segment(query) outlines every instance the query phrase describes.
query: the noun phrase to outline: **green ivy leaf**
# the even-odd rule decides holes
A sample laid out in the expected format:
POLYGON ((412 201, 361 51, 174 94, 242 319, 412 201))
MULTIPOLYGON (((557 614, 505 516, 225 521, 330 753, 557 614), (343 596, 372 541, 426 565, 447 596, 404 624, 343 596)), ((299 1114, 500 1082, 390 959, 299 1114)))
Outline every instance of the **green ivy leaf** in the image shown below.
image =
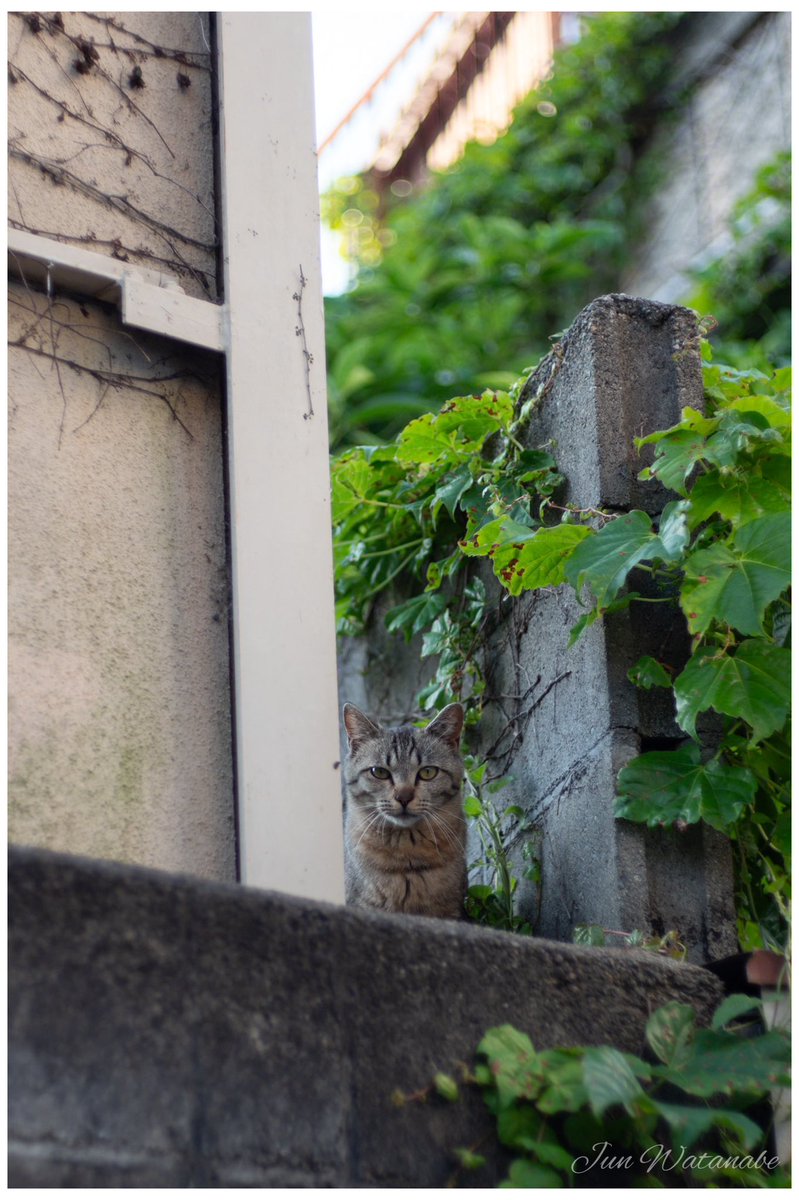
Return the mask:
POLYGON ((758 998, 739 994, 735 994, 726 997, 716 1010, 712 1018, 711 1027, 715 1030, 723 1029, 730 1022, 747 1013, 762 1013, 762 1001, 758 998))
POLYGON ((423 593, 396 606, 386 613, 385 622, 387 629, 392 632, 402 631, 408 640, 431 624, 447 608, 448 598, 440 594, 423 593))
POLYGON ((514 597, 523 591, 561 585, 565 580, 567 565, 575 549, 586 539, 591 537, 591 531, 584 526, 559 525, 551 527, 542 527, 522 540, 506 543, 492 554, 495 574, 514 597))
POLYGON ((650 690, 656 687, 662 687, 671 688, 673 679, 663 665, 651 656, 643 656, 628 672, 628 679, 638 687, 645 690, 650 690))
POLYGON ((429 592, 437 590, 445 579, 453 575, 463 561, 461 555, 456 548, 454 553, 439 561, 427 563, 427 586, 425 590, 429 592))
POLYGON ((591 1109, 595 1116, 601 1117, 607 1108, 616 1105, 622 1105, 632 1116, 635 1102, 644 1096, 643 1089, 628 1063, 623 1053, 613 1047, 603 1046, 586 1048, 583 1063, 583 1080, 591 1109))
POLYGON ((408 424, 399 436, 397 461, 404 464, 424 464, 440 460, 460 462, 464 456, 478 451, 490 435, 508 426, 512 418, 513 406, 509 396, 502 392, 485 391, 481 396, 458 397, 448 402, 437 414, 427 413, 408 424))
POLYGON ((689 523, 693 529, 716 515, 737 527, 770 513, 784 512, 790 503, 788 495, 774 483, 750 472, 744 474, 722 475, 718 472, 712 471, 698 479, 691 491, 689 523))
POLYGON ((664 508, 659 519, 658 538, 659 545, 652 553, 652 557, 660 557, 666 562, 672 562, 682 557, 690 539, 687 516, 692 506, 688 500, 669 502, 664 508))
POLYGON ((587 926, 579 925, 574 928, 572 935, 572 939, 573 943, 578 945, 601 946, 605 946, 605 932, 603 927, 596 925, 589 925, 587 926))
POLYGON ((539 1059, 528 1036, 508 1024, 487 1031, 478 1047, 478 1053, 484 1056, 488 1061, 500 1109, 507 1107, 517 1099, 534 1099, 540 1091, 543 1078, 539 1059))
POLYGON ((434 1077, 433 1083, 437 1094, 443 1098, 451 1102, 456 1102, 459 1097, 459 1090, 456 1081, 450 1076, 444 1073, 439 1072, 434 1077))
MULTIPOLYGON (((655 476, 665 487, 683 496, 687 496, 685 481, 697 463, 704 456, 705 440, 696 430, 678 427, 643 439, 636 439, 636 445, 639 449, 644 445, 657 441, 654 464, 649 468, 645 468, 638 477, 645 481, 655 476)), ((713 429, 713 422, 708 422, 709 427, 713 429)))
MULTIPOLYGON (((682 554, 688 539, 686 515, 688 504, 684 501, 670 503, 664 511, 661 521, 662 530, 660 534, 653 529, 651 518, 642 511, 634 510, 610 522, 602 529, 575 549, 566 564, 565 575, 579 593, 586 582, 596 596, 598 608, 606 608, 624 584, 629 573, 635 566, 644 561, 657 559, 668 562, 678 559, 682 554)), ((567 530, 572 526, 559 527, 567 530)))
POLYGON ((674 683, 677 723, 692 737, 696 738, 696 719, 699 713, 711 708, 728 716, 741 718, 752 726, 754 744, 784 726, 791 698, 790 675, 791 652, 759 639, 748 639, 740 644, 734 654, 713 654, 708 647, 699 647, 674 683))
POLYGON ((753 804, 757 785, 750 769, 730 766, 717 758, 704 765, 700 759, 700 748, 693 744, 671 751, 652 751, 639 756, 621 771, 618 778, 618 794, 615 805, 615 816, 634 821, 643 822, 653 827, 671 825, 678 820, 693 824, 701 820, 724 832, 736 822, 745 808, 753 804))
POLYGON ((458 1147, 453 1151, 462 1167, 466 1170, 475 1170, 481 1168, 486 1164, 486 1160, 485 1156, 479 1154, 468 1148, 458 1147))
POLYGON ((472 474, 468 464, 464 464, 455 471, 445 476, 434 493, 433 502, 435 512, 435 505, 443 505, 447 510, 450 516, 454 517, 456 508, 461 498, 471 486, 473 482, 472 474))
POLYGON ((727 1129, 735 1136, 744 1149, 748 1150, 762 1141, 763 1131, 750 1119, 741 1113, 723 1109, 673 1104, 660 1101, 653 1101, 657 1112, 666 1120, 679 1144, 689 1148, 703 1135, 717 1128, 727 1129))
POLYGON ((485 524, 459 542, 460 550, 467 556, 493 557, 496 552, 511 543, 521 543, 535 536, 536 531, 505 516, 501 516, 485 524))
POLYGON ((647 1023, 646 1030, 647 1041, 660 1060, 668 1066, 679 1067, 690 1060, 693 1042, 696 1034, 696 1016, 692 1007, 675 1001, 670 1001, 652 1014, 647 1023))
MULTIPOLYGON (((545 1142, 539 1139, 530 1141, 522 1147, 535 1156, 537 1161, 562 1171, 571 1172, 574 1161, 574 1155, 556 1143, 545 1142)), ((541 1124, 540 1119, 536 1123, 541 1124)))
POLYGON ((787 1072, 790 1061, 790 1051, 787 1039, 775 1031, 751 1039, 721 1031, 701 1030, 697 1034, 691 1059, 670 1072, 669 1079, 691 1095, 706 1098, 716 1095, 734 1095, 741 1092, 761 1094, 789 1082, 787 1072))
MULTIPOLYGON (((790 430, 792 423, 790 409, 773 397, 762 395, 751 395, 753 396, 737 397, 727 403, 727 408, 744 414, 755 413, 764 418, 771 427, 784 430, 790 430)), ((777 385, 777 378, 780 374, 778 371, 775 375, 775 385, 777 385)))
POLYGON ((706 549, 694 552, 685 562, 685 577, 681 592, 680 602, 692 633, 704 633, 714 620, 725 622, 744 634, 763 634, 763 615, 768 604, 779 596, 790 584, 791 518, 788 512, 759 518, 740 527, 730 541, 715 543, 706 549))
POLYGON ((563 1179, 552 1169, 532 1163, 529 1159, 517 1159, 511 1165, 509 1172, 509 1178, 498 1185, 501 1188, 550 1188, 563 1186, 563 1179))
POLYGON ((332 517, 335 524, 341 523, 352 512, 361 506, 365 497, 369 495, 374 485, 374 477, 371 467, 361 452, 355 451, 339 459, 333 466, 331 474, 332 492, 332 517))
POLYGON ((464 798, 464 811, 468 817, 476 818, 482 815, 483 811, 483 807, 479 800, 476 796, 469 795, 464 798))
POLYGON ((587 1097, 583 1076, 582 1051, 578 1048, 567 1049, 559 1048, 543 1052, 540 1056, 540 1060, 545 1082, 544 1086, 536 1102, 538 1108, 542 1113, 551 1114, 566 1112, 577 1112, 587 1104, 587 1097))

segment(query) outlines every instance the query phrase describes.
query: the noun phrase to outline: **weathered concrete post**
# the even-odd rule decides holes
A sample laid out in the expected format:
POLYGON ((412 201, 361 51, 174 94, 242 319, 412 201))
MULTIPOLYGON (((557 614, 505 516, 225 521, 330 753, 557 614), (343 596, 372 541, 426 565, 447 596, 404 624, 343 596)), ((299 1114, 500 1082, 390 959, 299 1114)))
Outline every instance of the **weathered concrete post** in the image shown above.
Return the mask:
MULTIPOLYGON (((642 750, 674 746, 685 736, 675 723, 669 693, 639 691, 627 679, 627 671, 646 653, 678 666, 688 655, 688 639, 681 616, 670 606, 640 604, 592 626, 574 647, 568 648, 569 633, 582 611, 569 586, 526 594, 497 626, 487 657, 491 703, 481 726, 479 751, 504 754, 503 766, 514 778, 508 801, 520 804, 539 826, 543 875, 537 931, 541 936, 570 939, 575 924, 597 924, 617 930, 679 931, 694 962, 722 956, 736 949, 730 852, 726 841, 711 830, 653 831, 613 818, 617 771, 642 750)), ((645 461, 635 451, 634 438, 678 422, 683 406, 703 407, 703 390, 698 329, 689 310, 620 295, 600 297, 582 311, 556 350, 529 379, 523 399, 540 391, 540 403, 527 434, 529 446, 551 442, 559 470, 566 477, 563 499, 581 506, 626 511, 635 507, 656 515, 670 497, 660 485, 637 479, 645 461)), ((635 582, 636 590, 646 592, 647 578, 635 582)))

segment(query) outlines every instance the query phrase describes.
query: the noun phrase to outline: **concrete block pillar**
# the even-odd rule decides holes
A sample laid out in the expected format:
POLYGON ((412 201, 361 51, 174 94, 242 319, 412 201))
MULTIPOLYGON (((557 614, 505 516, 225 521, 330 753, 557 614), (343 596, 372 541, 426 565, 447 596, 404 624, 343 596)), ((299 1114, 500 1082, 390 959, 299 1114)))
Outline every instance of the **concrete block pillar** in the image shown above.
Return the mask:
MULTIPOLYGON (((500 796, 522 806, 538 827, 543 885, 520 897, 542 936, 570 940, 576 924, 597 924, 616 930, 663 934, 678 929, 694 962, 720 957, 737 949, 730 845, 710 829, 652 830, 613 818, 617 772, 642 750, 674 747, 685 737, 675 722, 669 692, 641 692, 627 680, 627 671, 646 653, 678 667, 688 657, 688 639, 680 613, 668 605, 639 605, 594 624, 574 647, 568 648, 569 633, 582 611, 570 587, 523 595, 514 605, 501 600, 498 621, 486 658, 491 698, 479 732, 479 752, 494 754, 493 771, 513 776, 513 784, 500 796)), ((703 393, 698 330, 689 310, 621 295, 601 296, 582 311, 557 348, 529 379, 521 400, 539 394, 539 403, 526 435, 529 447, 549 443, 565 480, 562 502, 626 511, 635 507, 656 515, 671 496, 658 484, 641 482, 637 477, 647 460, 636 453, 633 439, 678 422, 683 406, 702 407, 703 393)), ((636 590, 643 591, 647 582, 635 580, 636 590)), ((516 853, 527 838, 520 833, 516 853)))

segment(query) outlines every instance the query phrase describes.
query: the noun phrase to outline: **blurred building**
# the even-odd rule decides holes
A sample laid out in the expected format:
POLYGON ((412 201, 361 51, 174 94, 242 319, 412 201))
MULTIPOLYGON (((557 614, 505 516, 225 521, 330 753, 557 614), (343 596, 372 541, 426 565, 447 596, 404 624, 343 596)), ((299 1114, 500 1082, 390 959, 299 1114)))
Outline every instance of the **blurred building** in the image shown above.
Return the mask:
POLYGON ((449 37, 392 129, 383 136, 371 175, 378 190, 397 184, 420 182, 430 170, 442 170, 457 161, 468 141, 492 142, 508 128, 516 104, 545 77, 551 65, 554 49, 559 40, 563 14, 542 12, 473 12, 457 14, 449 37))
MULTIPOLYGON (((652 163, 660 181, 648 201, 636 250, 618 283, 619 290, 667 302, 684 300, 692 272, 727 252, 732 242, 731 223, 736 203, 753 188, 758 171, 791 145, 791 15, 787 12, 685 13, 669 37, 673 61, 666 92, 652 97, 650 128, 638 151, 652 163)), ((392 128, 383 135, 369 178, 376 191, 406 195, 431 172, 456 163, 468 141, 492 142, 509 127, 515 105, 548 75, 557 46, 579 39, 581 25, 591 14, 530 12, 455 13, 449 37, 392 128)))

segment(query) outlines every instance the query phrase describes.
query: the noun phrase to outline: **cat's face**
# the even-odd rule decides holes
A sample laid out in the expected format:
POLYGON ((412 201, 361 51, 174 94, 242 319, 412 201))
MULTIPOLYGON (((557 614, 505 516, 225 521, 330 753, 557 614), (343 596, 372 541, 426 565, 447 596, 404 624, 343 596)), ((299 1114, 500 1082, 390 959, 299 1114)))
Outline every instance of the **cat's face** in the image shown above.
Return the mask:
POLYGON ((450 704, 425 728, 420 730, 410 726, 387 728, 377 725, 350 703, 342 710, 349 746, 345 777, 349 801, 364 810, 370 822, 409 829, 425 819, 435 827, 438 811, 459 800, 463 776, 463 764, 458 746, 465 712, 460 704, 450 704))

